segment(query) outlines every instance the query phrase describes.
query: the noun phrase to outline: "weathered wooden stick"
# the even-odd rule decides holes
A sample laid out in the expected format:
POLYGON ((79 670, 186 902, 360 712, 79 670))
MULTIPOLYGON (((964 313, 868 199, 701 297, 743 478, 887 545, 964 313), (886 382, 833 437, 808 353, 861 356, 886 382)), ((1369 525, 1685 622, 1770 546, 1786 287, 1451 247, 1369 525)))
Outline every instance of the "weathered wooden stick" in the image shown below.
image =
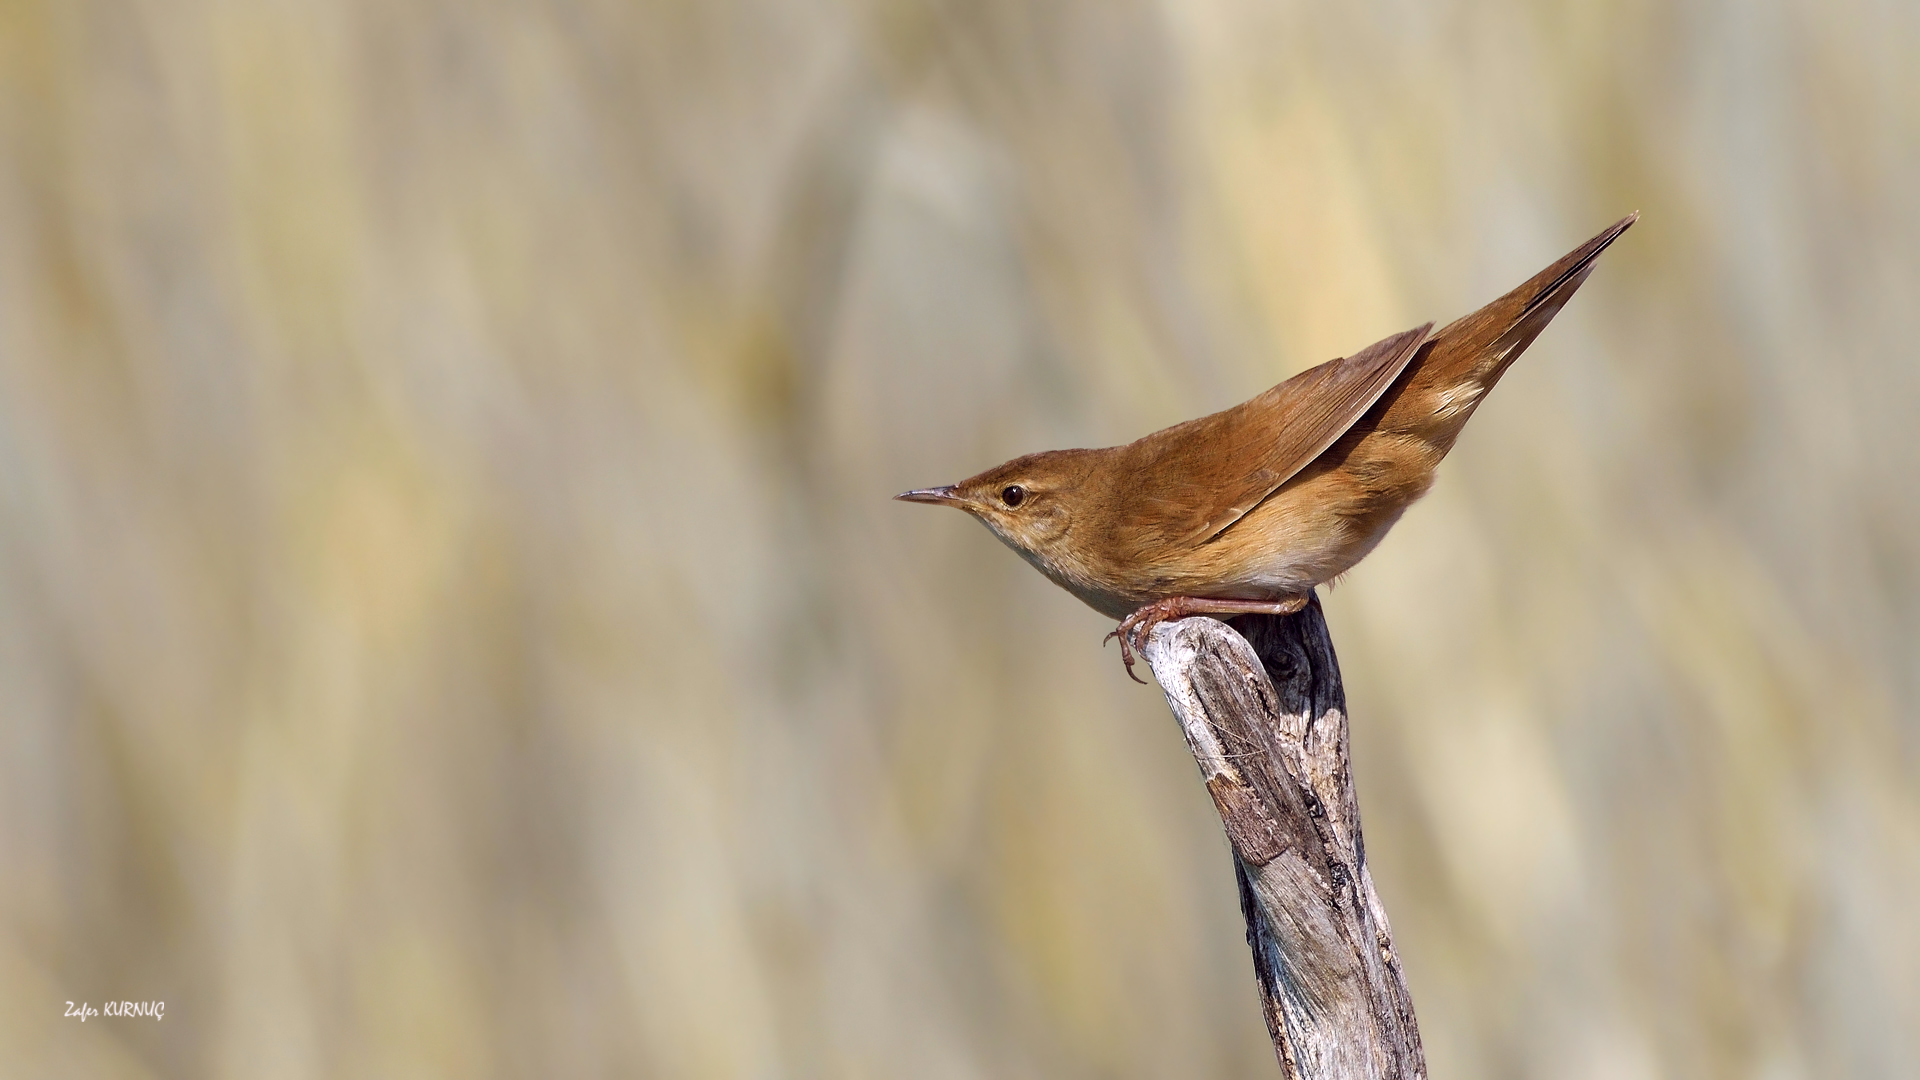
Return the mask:
POLYGON ((1304 610, 1292 616, 1242 616, 1238 633, 1212 618, 1191 618, 1156 626, 1144 651, 1195 756, 1233 848, 1240 899, 1267 1025, 1287 1080, 1425 1080, 1425 1064, 1410 997, 1384 912, 1368 872, 1349 766, 1348 727, 1340 673, 1317 596, 1304 610))

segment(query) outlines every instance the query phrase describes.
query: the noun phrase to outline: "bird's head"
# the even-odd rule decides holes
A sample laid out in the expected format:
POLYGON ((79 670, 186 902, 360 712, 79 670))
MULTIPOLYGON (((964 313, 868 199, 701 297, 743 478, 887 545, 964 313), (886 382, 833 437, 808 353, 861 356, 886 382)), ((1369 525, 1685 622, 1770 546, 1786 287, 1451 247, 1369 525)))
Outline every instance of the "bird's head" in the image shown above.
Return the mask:
POLYGON ((1096 450, 1061 450, 1026 455, 949 486, 908 491, 895 497, 899 500, 949 506, 964 510, 981 520, 1000 539, 1050 573, 1061 565, 1066 539, 1074 527, 1074 508, 1084 502, 1083 482, 1091 471, 1096 450))

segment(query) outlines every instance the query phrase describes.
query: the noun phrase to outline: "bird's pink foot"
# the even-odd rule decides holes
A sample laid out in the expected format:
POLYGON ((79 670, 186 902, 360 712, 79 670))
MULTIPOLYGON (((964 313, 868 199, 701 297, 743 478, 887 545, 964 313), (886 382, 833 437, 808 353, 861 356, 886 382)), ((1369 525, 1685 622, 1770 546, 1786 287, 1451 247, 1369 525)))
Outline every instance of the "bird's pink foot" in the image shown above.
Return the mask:
POLYGON ((1146 683, 1134 672, 1134 652, 1143 652, 1152 629, 1160 623, 1200 614, 1234 615, 1255 613, 1274 614, 1293 614, 1305 606, 1311 593, 1275 601, 1233 600, 1190 597, 1168 597, 1144 605, 1130 614, 1102 641, 1118 638, 1127 674, 1137 682, 1146 683))

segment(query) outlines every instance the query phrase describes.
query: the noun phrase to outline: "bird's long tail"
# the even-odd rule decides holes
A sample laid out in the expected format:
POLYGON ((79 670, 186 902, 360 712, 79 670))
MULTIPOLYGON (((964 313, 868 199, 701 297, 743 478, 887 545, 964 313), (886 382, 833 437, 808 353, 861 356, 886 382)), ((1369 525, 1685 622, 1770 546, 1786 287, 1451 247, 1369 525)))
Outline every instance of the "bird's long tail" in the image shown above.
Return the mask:
POLYGON ((1586 279, 1600 253, 1637 220, 1638 212, 1620 220, 1507 294, 1438 331, 1410 363, 1378 424, 1381 430, 1419 436, 1444 455, 1481 399, 1556 315, 1586 279))

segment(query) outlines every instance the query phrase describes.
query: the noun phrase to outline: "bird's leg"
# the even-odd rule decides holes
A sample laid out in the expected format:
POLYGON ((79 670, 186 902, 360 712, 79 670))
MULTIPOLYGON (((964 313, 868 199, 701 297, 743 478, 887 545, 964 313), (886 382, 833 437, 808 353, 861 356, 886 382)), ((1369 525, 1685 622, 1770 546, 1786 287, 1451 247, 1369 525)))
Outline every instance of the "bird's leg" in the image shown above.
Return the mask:
POLYGON ((1215 599, 1192 597, 1169 597, 1144 605, 1126 617, 1105 640, 1118 638, 1127 674, 1137 682, 1145 684, 1134 672, 1133 652, 1142 651, 1152 628, 1162 622, 1200 614, 1236 615, 1257 613, 1286 615, 1296 613, 1306 605, 1311 593, 1274 601, 1215 599))

